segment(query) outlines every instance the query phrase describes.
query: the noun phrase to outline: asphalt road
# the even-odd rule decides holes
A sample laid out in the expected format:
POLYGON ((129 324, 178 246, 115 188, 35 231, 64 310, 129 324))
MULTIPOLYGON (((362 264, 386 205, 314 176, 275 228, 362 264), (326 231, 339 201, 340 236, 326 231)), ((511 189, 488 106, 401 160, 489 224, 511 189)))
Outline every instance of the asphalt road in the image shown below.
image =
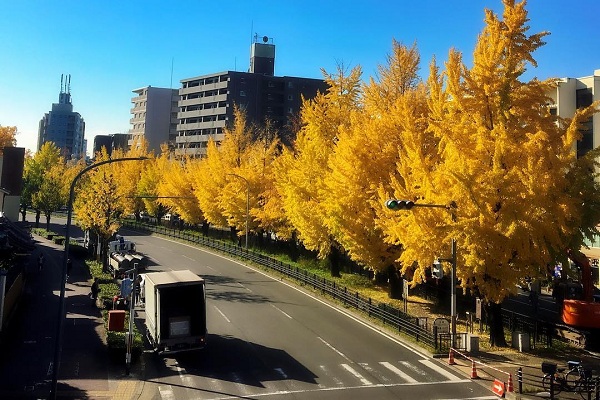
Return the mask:
MULTIPOLYGON (((189 269, 205 278, 207 285, 207 315, 209 335, 206 349, 199 352, 163 357, 148 352, 143 357, 145 383, 142 397, 150 399, 231 399, 236 398, 303 399, 393 399, 404 398, 435 399, 493 399, 490 390, 448 368, 444 361, 439 361, 366 324, 359 319, 300 289, 239 263, 197 248, 155 237, 123 231, 124 236, 136 243, 137 250, 148 255, 152 261, 148 271, 189 269)), ((137 317, 144 318, 143 311, 139 309, 137 317)))

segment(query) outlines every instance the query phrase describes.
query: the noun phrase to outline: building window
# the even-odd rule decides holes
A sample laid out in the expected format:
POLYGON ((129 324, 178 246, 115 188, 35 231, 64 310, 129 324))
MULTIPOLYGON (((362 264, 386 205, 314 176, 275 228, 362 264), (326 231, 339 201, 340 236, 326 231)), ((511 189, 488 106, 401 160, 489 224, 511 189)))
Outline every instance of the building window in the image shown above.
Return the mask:
POLYGON ((288 101, 292 101, 293 100, 293 96, 292 95, 288 95, 288 101))
POLYGON ((240 91, 240 97, 245 97, 246 95, 245 91, 240 91))
POLYGON ((293 82, 289 81, 288 84, 288 88, 293 88, 293 82))

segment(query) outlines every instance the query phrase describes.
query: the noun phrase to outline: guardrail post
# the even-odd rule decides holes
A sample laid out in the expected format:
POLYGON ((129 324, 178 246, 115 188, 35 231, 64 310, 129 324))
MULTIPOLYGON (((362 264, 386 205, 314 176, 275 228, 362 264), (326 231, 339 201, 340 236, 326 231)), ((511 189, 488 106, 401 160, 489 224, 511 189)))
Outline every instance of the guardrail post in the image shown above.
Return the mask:
POLYGON ((550 399, 554 399, 554 373, 551 373, 550 376, 550 399))
POLYGON ((518 392, 521 393, 522 393, 523 387, 523 378, 522 367, 519 367, 517 372, 518 388, 518 392))
POLYGON ((600 377, 597 377, 595 383, 595 398, 596 400, 600 400, 600 377))

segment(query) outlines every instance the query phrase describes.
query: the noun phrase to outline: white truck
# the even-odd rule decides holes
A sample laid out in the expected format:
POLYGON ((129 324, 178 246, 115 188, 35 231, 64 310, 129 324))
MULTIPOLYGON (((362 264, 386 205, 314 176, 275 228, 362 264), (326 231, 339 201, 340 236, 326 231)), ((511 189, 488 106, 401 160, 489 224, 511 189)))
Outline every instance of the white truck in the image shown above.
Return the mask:
POLYGON ((154 272, 144 274, 144 290, 146 335, 154 350, 161 354, 200 349, 205 346, 207 333, 206 320, 206 303, 205 280, 189 270, 176 271, 154 272))

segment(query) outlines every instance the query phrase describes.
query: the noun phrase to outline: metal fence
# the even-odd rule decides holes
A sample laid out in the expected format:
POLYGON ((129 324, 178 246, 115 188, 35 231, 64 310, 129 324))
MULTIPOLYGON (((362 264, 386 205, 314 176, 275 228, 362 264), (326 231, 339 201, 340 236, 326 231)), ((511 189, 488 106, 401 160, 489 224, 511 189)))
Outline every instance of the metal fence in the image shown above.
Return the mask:
POLYGON ((182 231, 161 226, 153 226, 126 219, 122 224, 128 228, 141 231, 152 232, 186 241, 221 251, 238 258, 244 259, 273 270, 336 300, 346 307, 354 309, 364 314, 370 318, 374 319, 417 341, 437 350, 444 351, 449 349, 448 342, 435 337, 432 327, 427 324, 420 324, 418 318, 413 317, 390 305, 362 296, 357 292, 350 291, 347 287, 338 285, 333 281, 318 276, 265 255, 257 253, 239 246, 233 245, 186 231, 182 231))
MULTIPOLYGON (((460 350, 467 350, 467 333, 457 333, 455 345, 451 346, 450 335, 446 332, 437 332, 426 317, 417 317, 411 316, 390 305, 362 296, 357 292, 350 291, 344 286, 339 286, 334 281, 323 278, 265 255, 248 250, 241 246, 204 236, 199 233, 175 229, 158 225, 152 225, 131 220, 123 220, 123 226, 135 230, 156 233, 217 250, 238 258, 250 261, 294 279, 298 282, 338 301, 346 307, 354 309, 432 348, 441 353, 449 351, 450 347, 460 350)), ((530 347, 535 349, 536 343, 544 343, 549 348, 552 344, 552 338, 559 338, 556 333, 558 327, 552 322, 543 320, 526 315, 503 310, 503 325, 512 332, 522 332, 527 333, 530 347)), ((471 315, 467 313, 467 331, 472 333, 474 322, 471 315)), ((481 329, 484 323, 479 320, 481 329)))

